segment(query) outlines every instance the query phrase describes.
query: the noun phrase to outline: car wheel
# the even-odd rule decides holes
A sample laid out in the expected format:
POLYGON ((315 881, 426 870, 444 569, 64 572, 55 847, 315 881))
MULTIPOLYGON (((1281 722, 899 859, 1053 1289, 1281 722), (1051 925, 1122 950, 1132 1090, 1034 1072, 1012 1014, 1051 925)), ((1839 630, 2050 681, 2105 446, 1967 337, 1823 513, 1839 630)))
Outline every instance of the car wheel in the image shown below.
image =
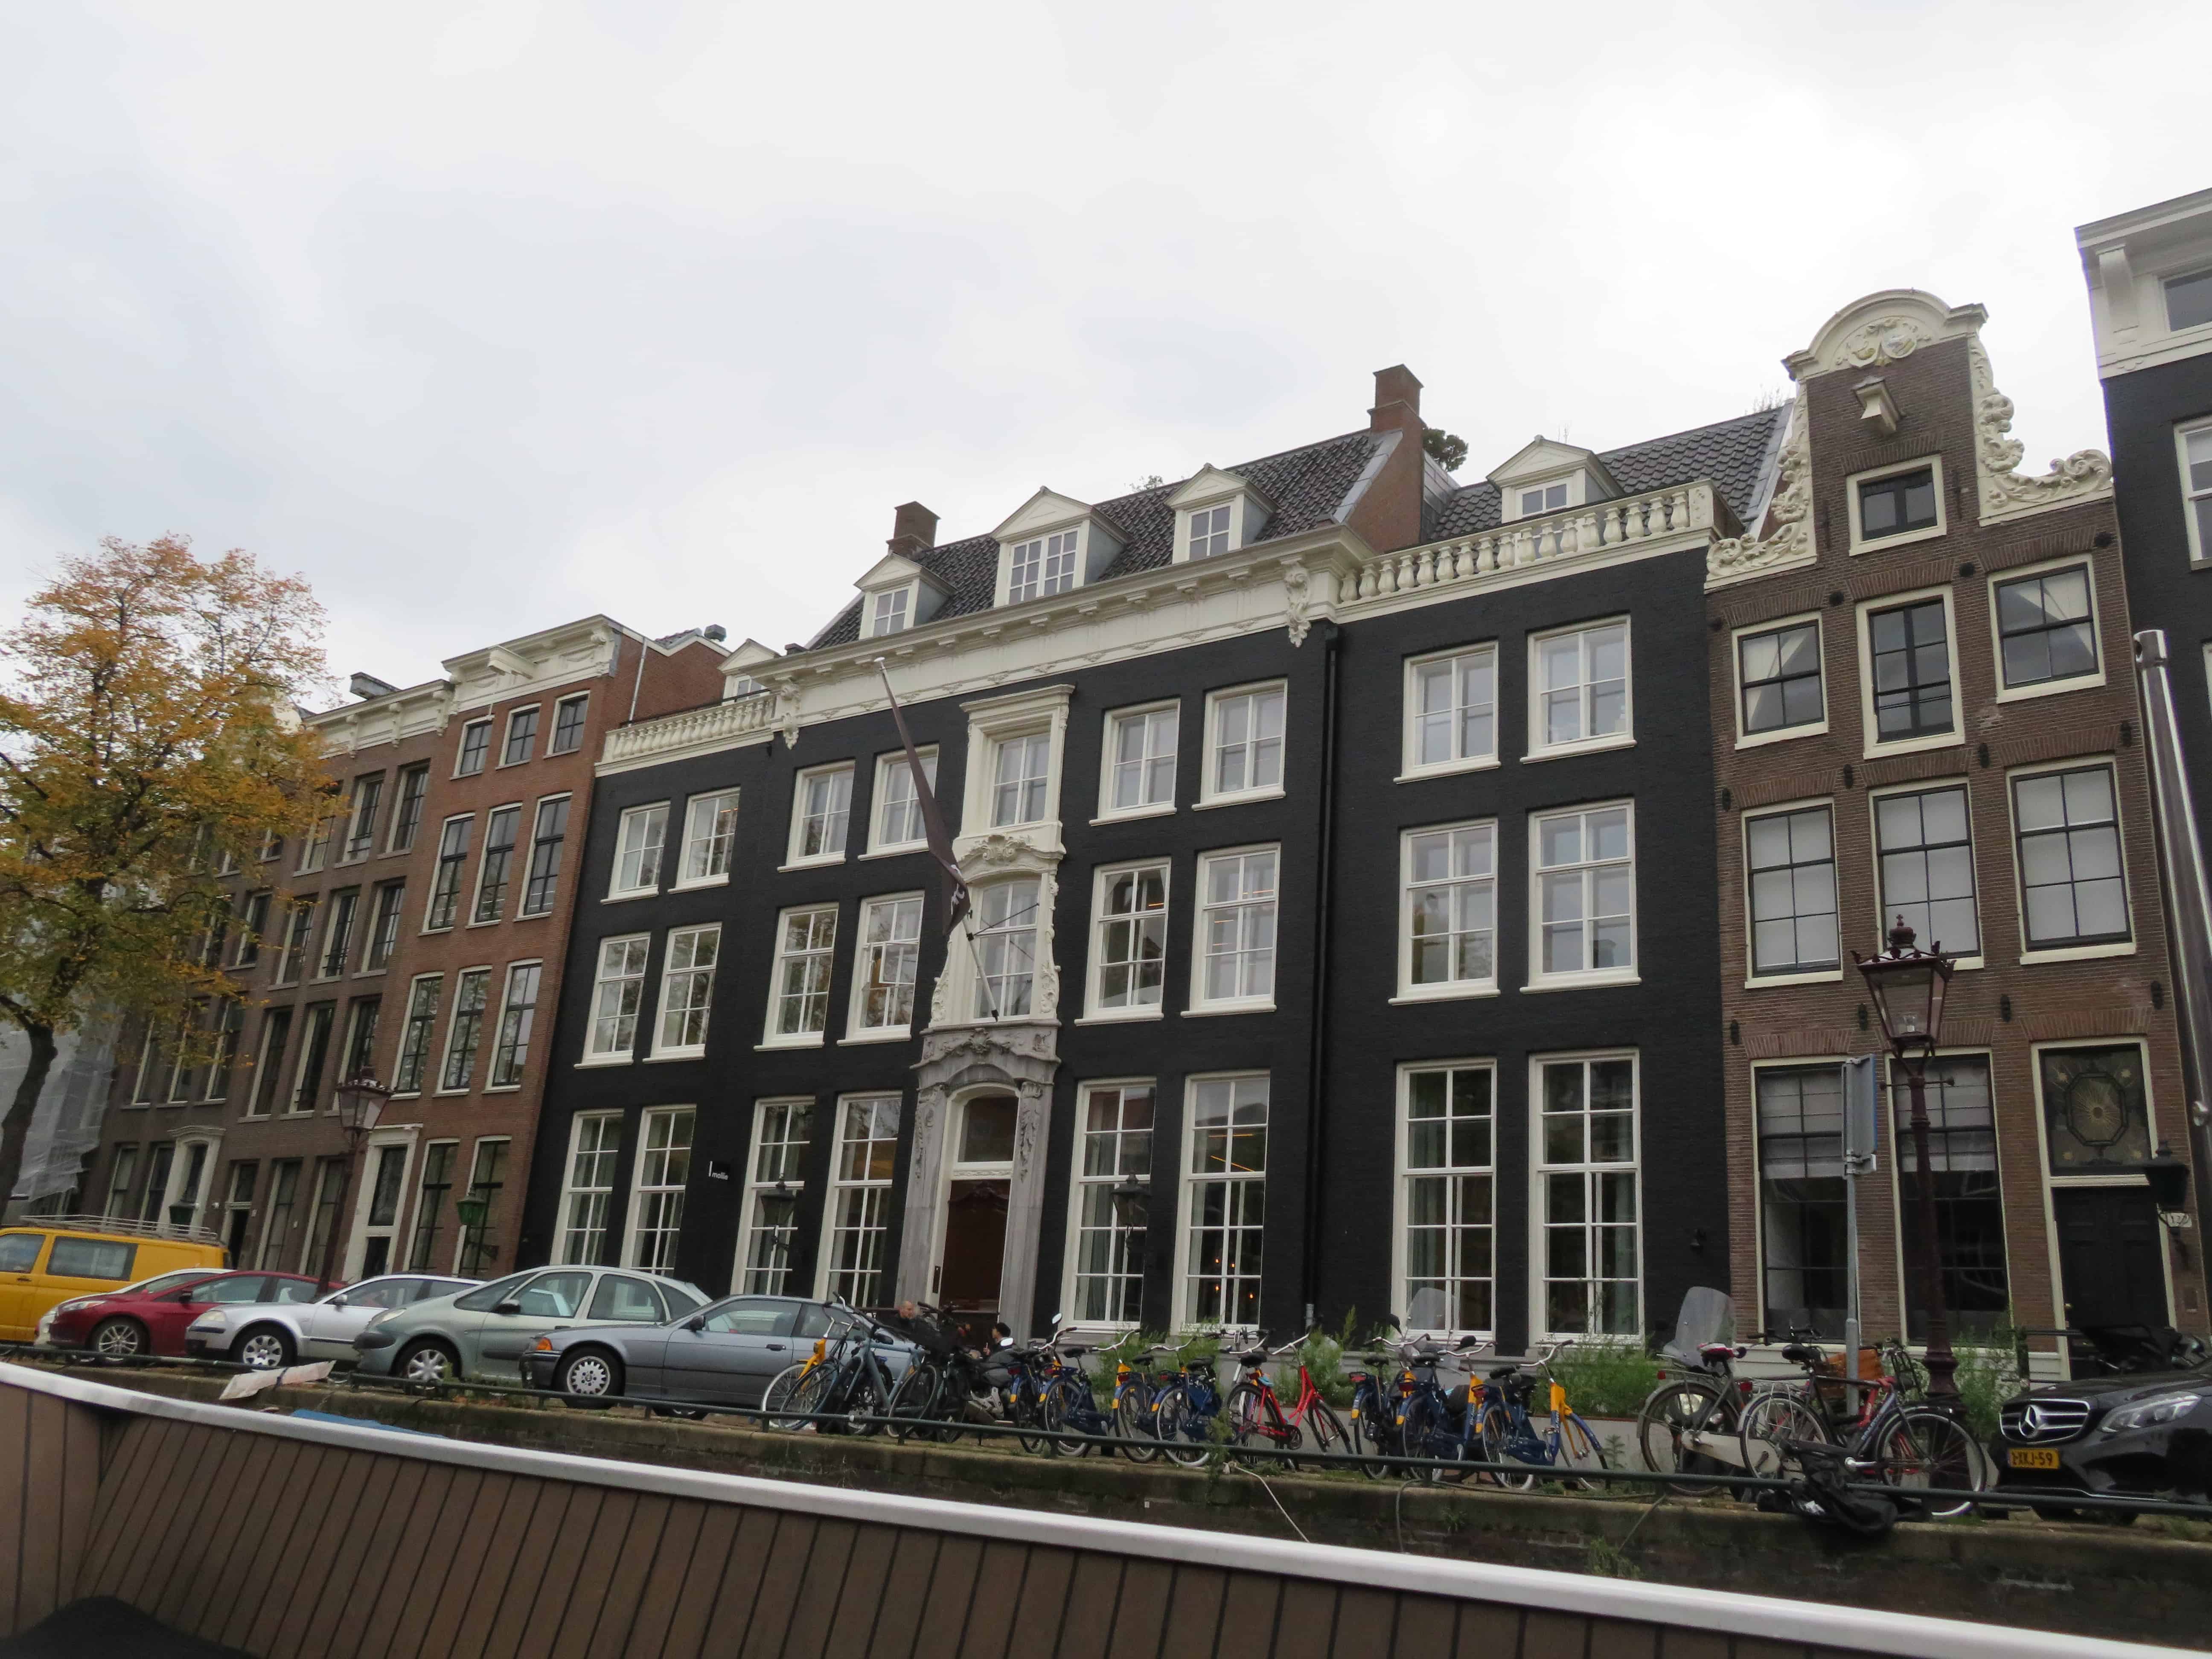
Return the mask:
POLYGON ((398 1354, 394 1368, 396 1373, 407 1381, 420 1383, 440 1383, 459 1381, 460 1369, 457 1355, 444 1343, 426 1340, 410 1345, 398 1354))
POLYGON ((149 1352, 150 1345, 147 1329, 135 1319, 119 1316, 104 1320, 92 1330, 88 1339, 87 1346, 104 1358, 124 1359, 142 1356, 149 1352))
POLYGON ((291 1366, 295 1362, 296 1350, 291 1336, 279 1327, 265 1325, 252 1328, 241 1336, 234 1351, 237 1361, 256 1370, 278 1370, 291 1366))
POLYGON ((584 1349, 565 1355, 556 1373, 556 1389, 572 1397, 571 1402, 602 1408, 611 1402, 606 1396, 620 1396, 623 1382, 621 1363, 612 1355, 600 1349, 584 1349))

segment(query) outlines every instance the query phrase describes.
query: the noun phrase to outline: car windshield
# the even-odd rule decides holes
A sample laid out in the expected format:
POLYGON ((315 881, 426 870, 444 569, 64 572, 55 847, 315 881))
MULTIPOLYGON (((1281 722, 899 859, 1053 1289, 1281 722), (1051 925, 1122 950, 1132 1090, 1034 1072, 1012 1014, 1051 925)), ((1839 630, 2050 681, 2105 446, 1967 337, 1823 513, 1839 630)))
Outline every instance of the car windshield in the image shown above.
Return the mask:
POLYGON ((186 1284, 196 1282, 207 1276, 207 1270, 200 1269, 169 1270, 115 1292, 119 1295, 159 1295, 164 1291, 182 1289, 186 1284))

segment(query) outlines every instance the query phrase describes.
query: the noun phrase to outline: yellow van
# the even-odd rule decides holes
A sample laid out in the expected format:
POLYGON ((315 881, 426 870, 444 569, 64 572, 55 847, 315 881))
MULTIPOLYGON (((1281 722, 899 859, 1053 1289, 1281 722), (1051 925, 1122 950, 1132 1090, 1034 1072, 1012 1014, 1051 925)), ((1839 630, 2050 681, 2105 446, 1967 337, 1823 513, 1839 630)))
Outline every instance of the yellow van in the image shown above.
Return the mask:
POLYGON ((67 1299, 89 1295, 111 1295, 143 1280, 185 1270, 220 1271, 227 1266, 227 1254, 216 1236, 208 1230, 166 1228, 148 1223, 101 1217, 58 1216, 27 1218, 22 1224, 0 1228, 0 1340, 32 1341, 45 1315, 67 1299))

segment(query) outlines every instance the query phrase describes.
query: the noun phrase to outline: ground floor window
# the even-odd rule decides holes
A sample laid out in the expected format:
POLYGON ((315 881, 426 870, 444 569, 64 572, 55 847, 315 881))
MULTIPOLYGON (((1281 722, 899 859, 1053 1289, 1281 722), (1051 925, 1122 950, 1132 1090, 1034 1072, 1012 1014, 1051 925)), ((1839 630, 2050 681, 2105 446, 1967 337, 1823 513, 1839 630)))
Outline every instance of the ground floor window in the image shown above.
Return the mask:
POLYGON ((1082 1092, 1075 1157, 1073 1318, 1079 1322, 1134 1325, 1139 1322, 1146 1261, 1154 1104, 1153 1085, 1148 1081, 1088 1085, 1082 1092))
POLYGON ((1185 1200, 1186 1231, 1182 1314, 1186 1322, 1206 1326, 1250 1326, 1257 1323, 1262 1268, 1269 1078, 1260 1075, 1202 1079, 1191 1083, 1185 1200))
POLYGON ((658 1108, 645 1113, 629 1245, 631 1266, 648 1271, 673 1273, 681 1231, 695 1116, 694 1108, 658 1108))
POLYGON ((273 1271, 283 1267, 283 1253, 294 1223, 302 1169, 301 1159, 279 1160, 273 1164, 269 1206, 264 1218, 255 1267, 273 1271))
POLYGON ((1641 1329, 1636 1058, 1619 1054, 1542 1060, 1538 1065, 1534 1247, 1541 1279, 1541 1331, 1550 1334, 1638 1335, 1641 1329))
POLYGON ((378 1146, 372 1149, 373 1165, 366 1177, 365 1207, 362 1214, 362 1250, 359 1271, 352 1277, 368 1278, 382 1275, 394 1267, 393 1252, 407 1168, 412 1151, 410 1143, 378 1146))
POLYGON ((1493 1070, 1486 1065, 1407 1067, 1401 1073, 1401 1188, 1398 1212, 1402 1230, 1404 1328, 1413 1330, 1490 1333, 1494 1329, 1493 1070))
POLYGON ((617 1113, 581 1114, 574 1121, 556 1261, 562 1264, 596 1264, 604 1259, 615 1170, 621 1134, 621 1115, 617 1113))
POLYGON ((419 1184, 414 1229, 407 1258, 409 1268, 416 1272, 437 1272, 438 1244, 445 1224, 445 1210, 453 1189, 453 1165, 459 1152, 458 1142, 444 1141, 427 1145, 419 1184))
POLYGON ((1843 1081, 1839 1066, 1765 1067, 1755 1074, 1765 1329, 1778 1334, 1808 1328, 1826 1340, 1841 1339, 1847 1300, 1847 1191, 1843 1163, 1843 1081))
POLYGON ((876 1300, 886 1262, 889 1212, 900 1118, 900 1099, 895 1096, 850 1097, 841 1103, 838 1136, 830 1195, 826 1291, 859 1306, 876 1300))
POLYGON ((313 1201, 307 1241, 299 1267, 300 1272, 319 1275, 337 1224, 347 1175, 347 1158, 326 1158, 318 1160, 313 1201))
POLYGON ((811 1137, 813 1102, 810 1099, 763 1100, 757 1104, 744 1205, 736 1291, 750 1295, 787 1294, 797 1207, 803 1191, 801 1174, 811 1137))
MULTIPOLYGON (((1953 1339, 1987 1342, 2008 1319, 2009 1296, 1989 1065, 1981 1056, 1945 1056, 1926 1063, 1925 1092, 1941 1279, 1953 1339)), ((1893 1066, 1892 1103, 1895 1112, 1899 1200, 1910 1341, 1926 1340, 1916 1151, 1911 1128, 1911 1094, 1902 1073, 1893 1066)))
POLYGON ((497 1247, 489 1242, 497 1225, 511 1142, 504 1138, 478 1139, 470 1178, 468 1198, 484 1206, 480 1218, 465 1231, 458 1255, 458 1272, 481 1276, 488 1264, 497 1257, 497 1247))

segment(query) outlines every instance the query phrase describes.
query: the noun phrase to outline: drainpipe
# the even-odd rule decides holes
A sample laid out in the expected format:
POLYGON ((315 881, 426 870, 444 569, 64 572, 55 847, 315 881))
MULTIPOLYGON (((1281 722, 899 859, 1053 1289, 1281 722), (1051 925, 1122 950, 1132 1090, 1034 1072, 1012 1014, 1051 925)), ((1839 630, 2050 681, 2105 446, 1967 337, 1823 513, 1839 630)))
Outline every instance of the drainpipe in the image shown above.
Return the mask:
POLYGON ((1315 625, 1323 646, 1322 749, 1318 811, 1318 875, 1314 936, 1312 1017, 1310 1037, 1305 1207, 1301 1277, 1305 1293, 1305 1328, 1310 1329, 1316 1322, 1325 1143, 1323 1097, 1328 1054, 1334 834, 1337 741, 1340 629, 1334 621, 1324 617, 1315 625))
POLYGON ((2184 757, 2179 745, 2164 629, 2148 629, 2134 635, 2135 655, 2144 712, 2166 907, 2177 981, 2176 1010, 2185 1049, 2188 1137, 2197 1179, 2197 1207, 2203 1214, 2203 1183, 2212 1176, 2212 903, 2184 757))

